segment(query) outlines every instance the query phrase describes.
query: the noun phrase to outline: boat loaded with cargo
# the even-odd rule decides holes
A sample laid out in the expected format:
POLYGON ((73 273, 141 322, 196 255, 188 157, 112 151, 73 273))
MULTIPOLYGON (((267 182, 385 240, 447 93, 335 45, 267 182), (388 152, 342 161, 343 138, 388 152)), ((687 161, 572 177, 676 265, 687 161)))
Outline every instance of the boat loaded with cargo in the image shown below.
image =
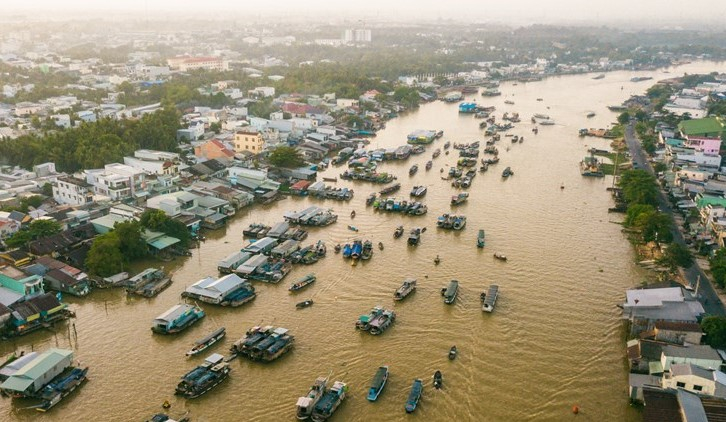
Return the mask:
POLYGON ((77 388, 87 379, 88 367, 83 368, 75 367, 71 367, 69 372, 61 373, 56 379, 45 386, 36 396, 43 401, 40 405, 33 407, 38 411, 45 412, 47 411, 73 392, 77 388))
POLYGON ((332 387, 323 394, 323 396, 314 407, 310 418, 315 422, 322 422, 330 418, 335 411, 345 398, 348 388, 346 384, 340 381, 335 381, 332 387))
POLYGON ((493 312, 494 308, 498 295, 499 285, 490 285, 487 291, 481 294, 482 306, 482 310, 486 312, 493 312))
POLYGON ((459 282, 456 280, 451 280, 449 284, 446 288, 442 288, 441 293, 444 298, 444 303, 448 304, 452 304, 455 302, 458 292, 459 282))
POLYGON ((417 279, 408 278, 403 281, 402 285, 398 288, 394 294, 394 301, 401 301, 416 290, 417 279))
POLYGON ((322 397, 325 395, 328 378, 326 377, 318 377, 306 395, 298 398, 296 405, 297 406, 296 417, 300 420, 306 420, 311 416, 315 407, 322 397))
POLYGON ((415 379, 413 383, 408 397, 406 403, 405 407, 406 413, 411 413, 415 411, 422 394, 423 388, 423 383, 421 379, 415 379))
POLYGON ((316 275, 311 273, 306 275, 292 284, 289 288, 290 291, 295 291, 300 290, 305 287, 316 281, 316 275))
POLYGON ((244 337, 234 343, 230 350, 233 355, 242 355, 247 357, 252 360, 269 362, 278 358, 290 350, 294 345, 294 336, 288 334, 288 330, 282 327, 276 328, 272 326, 266 326, 264 327, 256 326, 248 330, 244 337))
POLYGON ((206 358, 204 362, 183 376, 177 386, 175 393, 189 399, 196 398, 206 393, 218 385, 227 378, 231 370, 223 355, 215 353, 206 358))

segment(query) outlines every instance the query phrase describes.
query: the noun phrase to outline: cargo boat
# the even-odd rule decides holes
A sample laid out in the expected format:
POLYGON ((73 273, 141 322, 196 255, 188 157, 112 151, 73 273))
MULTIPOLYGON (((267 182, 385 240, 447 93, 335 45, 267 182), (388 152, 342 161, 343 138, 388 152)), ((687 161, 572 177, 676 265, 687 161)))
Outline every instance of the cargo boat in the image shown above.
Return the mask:
POLYGON ((215 353, 206 358, 204 362, 183 376, 176 388, 175 394, 191 399, 199 397, 214 388, 227 378, 231 369, 225 361, 223 355, 215 353))
POLYGON ((226 335, 226 331, 225 327, 221 327, 210 334, 199 340, 195 342, 192 348, 187 352, 186 351, 186 356, 193 356, 198 354, 210 347, 218 341, 222 339, 226 335))
POLYGON ((157 295, 171 284, 172 280, 164 271, 154 268, 148 268, 135 276, 130 278, 126 283, 127 285, 126 290, 127 294, 131 294, 138 295, 149 298, 157 295))
POLYGON ((79 368, 75 367, 68 374, 59 376, 58 379, 48 384, 39 392, 38 397, 44 401, 34 409, 38 411, 45 412, 57 404, 62 400, 69 395, 87 379, 88 367, 84 368, 79 368))
POLYGON ((421 379, 416 379, 414 381, 405 406, 406 413, 411 413, 415 411, 418 403, 422 394, 423 384, 421 379))
POLYGON ((394 301, 401 301, 416 290, 417 279, 405 279, 401 286, 398 288, 394 294, 394 301))
POLYGON ((497 285, 490 285, 487 292, 481 294, 481 299, 483 303, 482 306, 482 311, 489 312, 493 312, 496 301, 498 296, 498 292, 499 286, 497 285))
POLYGON ((231 348, 231 352, 236 355, 242 355, 247 357, 252 360, 268 362, 278 358, 293 348, 294 344, 294 336, 290 335, 286 328, 269 326, 262 327, 256 326, 247 331, 246 336, 234 343, 231 348))
POLYGON ((314 407, 310 418, 315 422, 322 422, 330 418, 335 411, 345 398, 346 393, 348 389, 346 384, 340 381, 335 381, 333 385, 323 396, 314 407))
POLYGON ((380 366, 377 371, 371 383, 367 397, 368 401, 376 401, 378 397, 384 388, 386 384, 389 372, 388 366, 380 366))
POLYGON ((156 318, 153 322, 151 329, 154 332, 160 334, 175 334, 187 328, 205 316, 204 311, 199 307, 186 304, 180 304, 174 306, 167 311, 156 318))
POLYGON ((316 405, 325 394, 328 378, 324 377, 318 377, 315 382, 310 388, 306 396, 299 397, 297 403, 296 417, 300 420, 305 420, 310 417, 316 405))
POLYGON ((442 289, 441 293, 444 298, 444 304, 452 304, 455 302, 458 292, 459 282, 456 280, 451 280, 448 286, 442 289))

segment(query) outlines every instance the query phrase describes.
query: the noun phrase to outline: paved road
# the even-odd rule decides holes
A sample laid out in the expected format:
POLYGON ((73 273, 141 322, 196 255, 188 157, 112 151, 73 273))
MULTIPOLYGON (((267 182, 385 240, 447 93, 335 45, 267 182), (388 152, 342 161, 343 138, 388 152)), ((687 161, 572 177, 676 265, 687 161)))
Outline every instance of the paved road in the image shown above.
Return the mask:
MULTIPOLYGON (((695 288, 700 275, 699 299, 703 305, 707 314, 714 315, 726 315, 726 309, 717 294, 710 280, 696 262, 689 268, 683 270, 687 281, 691 286, 695 288)), ((653 168, 651 166, 644 151, 635 135, 633 122, 625 128, 625 139, 629 149, 634 166, 654 174, 653 168)), ((662 190, 659 190, 659 207, 661 211, 667 214, 673 219, 673 211, 668 199, 662 190)), ((679 228, 674 221, 672 230, 674 242, 686 246, 683 236, 679 228)))

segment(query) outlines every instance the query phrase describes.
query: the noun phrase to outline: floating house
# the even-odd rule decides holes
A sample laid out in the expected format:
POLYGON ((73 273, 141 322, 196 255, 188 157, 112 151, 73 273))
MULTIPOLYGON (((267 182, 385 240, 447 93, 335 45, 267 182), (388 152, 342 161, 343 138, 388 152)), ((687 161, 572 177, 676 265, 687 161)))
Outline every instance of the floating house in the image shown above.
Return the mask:
POLYGON ((186 304, 181 304, 174 306, 164 313, 158 316, 153 322, 151 328, 153 332, 161 334, 171 334, 179 332, 187 328, 197 321, 205 316, 204 311, 199 307, 186 304))
POLYGON ((462 113, 475 113, 477 110, 477 104, 472 102, 466 102, 459 104, 459 112, 462 113))
POLYGON ((286 258, 290 256, 299 250, 300 250, 300 242, 292 239, 288 239, 271 250, 270 255, 275 258, 286 258))
POLYGON ((254 288, 245 280, 234 274, 229 274, 219 278, 207 277, 197 282, 190 286, 182 293, 182 297, 187 297, 207 303, 224 306, 237 306, 249 302, 256 296, 254 288))
POLYGON ((30 397, 40 392, 44 386, 51 382, 56 377, 72 364, 73 360, 73 352, 69 350, 52 348, 38 355, 33 359, 7 378, 0 386, 0 390, 10 395, 30 397))
POLYGON ((250 253, 254 255, 261 254, 265 255, 269 254, 272 249, 278 244, 278 240, 271 237, 265 237, 251 243, 241 251, 250 253))
POLYGON ((436 136, 436 131, 432 130, 417 130, 407 135, 407 142, 410 144, 427 144, 432 143, 436 136))
POLYGON ((227 274, 231 273, 250 258, 252 254, 248 252, 236 252, 231 254, 222 260, 218 263, 218 270, 220 273, 227 274))

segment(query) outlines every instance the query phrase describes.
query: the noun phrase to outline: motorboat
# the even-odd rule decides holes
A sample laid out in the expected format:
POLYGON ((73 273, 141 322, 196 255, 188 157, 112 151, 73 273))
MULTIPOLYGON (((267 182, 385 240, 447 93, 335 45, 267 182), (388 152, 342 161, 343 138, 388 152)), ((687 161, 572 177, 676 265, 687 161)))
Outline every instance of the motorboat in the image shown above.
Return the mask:
POLYGON ((377 371, 371 383, 367 397, 368 401, 376 401, 380 394, 383 390, 386 384, 389 372, 388 366, 380 366, 377 371))

